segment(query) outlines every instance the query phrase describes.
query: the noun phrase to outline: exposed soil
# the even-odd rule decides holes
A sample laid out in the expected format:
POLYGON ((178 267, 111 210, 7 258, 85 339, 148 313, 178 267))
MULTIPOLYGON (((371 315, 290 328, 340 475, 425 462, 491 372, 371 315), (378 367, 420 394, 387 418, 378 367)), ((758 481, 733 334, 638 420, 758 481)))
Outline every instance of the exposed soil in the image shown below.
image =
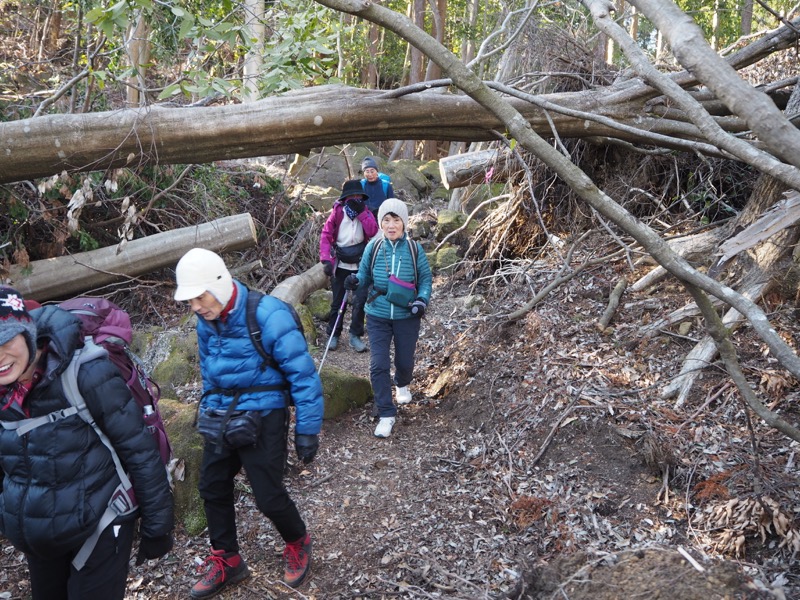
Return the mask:
MULTIPOLYGON (((712 521, 708 510, 733 498, 752 499, 756 484, 782 508, 796 531, 800 512, 794 456, 797 446, 752 418, 759 445, 759 469, 754 465, 742 405, 717 369, 709 369, 687 406, 677 408, 659 396, 659 383, 675 373, 698 331, 683 336, 665 335, 639 342, 636 332, 642 321, 641 297, 627 296, 606 335, 593 328, 616 277, 610 265, 567 283, 513 327, 499 327, 496 315, 528 299, 511 295, 512 286, 481 290, 489 300, 477 308, 466 308, 467 290, 438 279, 419 347, 413 403, 402 408, 393 436, 385 440, 374 438, 371 404, 325 424, 318 459, 303 471, 293 464, 286 482, 315 539, 313 577, 297 592, 280 583, 282 546, 272 526, 257 512, 245 478, 241 477, 237 504, 242 551, 252 571, 252 578, 221 594, 219 598, 488 598, 598 600, 641 598, 699 599, 800 597, 800 570, 783 536, 733 521, 712 521), (723 541, 726 530, 746 537, 738 555, 723 541)), ((127 599, 185 598, 209 549, 205 536, 191 538, 179 531, 176 547, 167 559, 131 569, 127 599)), ((755 385, 766 385, 757 373, 774 372, 773 408, 798 423, 797 387, 742 329, 737 336, 755 385)), ((0 598, 27 598, 24 559, 6 544, 0 557, 0 598)), ((367 376, 369 356, 349 349, 343 335, 341 348, 325 360, 367 376)), ((789 337, 795 336, 793 307, 774 307, 775 326, 789 337)), ((685 296, 662 286, 654 316, 687 301, 685 296)))

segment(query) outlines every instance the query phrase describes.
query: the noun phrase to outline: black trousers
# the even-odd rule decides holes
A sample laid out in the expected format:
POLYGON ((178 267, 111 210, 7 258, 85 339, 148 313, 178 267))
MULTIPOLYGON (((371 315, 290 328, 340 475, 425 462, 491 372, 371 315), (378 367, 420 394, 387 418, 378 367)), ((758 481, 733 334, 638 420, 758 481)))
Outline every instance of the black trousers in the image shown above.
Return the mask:
POLYGON ((83 568, 78 572, 70 564, 78 550, 72 553, 52 559, 44 559, 26 554, 30 575, 32 596, 33 600, 124 600, 130 556, 137 521, 133 520, 117 526, 113 525, 107 527, 100 536, 96 546, 83 568))
MULTIPOLYGON (((344 280, 350 275, 358 272, 337 267, 331 281, 332 293, 332 302, 327 331, 329 337, 332 333, 339 337, 343 329, 344 314, 347 309, 346 305, 337 325, 338 313, 344 299, 346 291, 344 287, 344 280), (334 325, 337 326, 334 332, 334 325)), ((368 290, 366 286, 362 286, 353 293, 352 310, 349 331, 351 335, 363 337, 365 329, 365 316, 364 307, 368 290)))
POLYGON ((283 484, 283 474, 287 455, 288 409, 271 410, 263 419, 260 435, 255 445, 232 450, 226 448, 217 453, 217 445, 205 443, 199 488, 200 495, 203 500, 211 544, 214 549, 229 552, 239 552, 234 501, 234 478, 243 466, 254 495, 258 509, 272 522, 284 541, 291 543, 306 535, 306 526, 283 484))

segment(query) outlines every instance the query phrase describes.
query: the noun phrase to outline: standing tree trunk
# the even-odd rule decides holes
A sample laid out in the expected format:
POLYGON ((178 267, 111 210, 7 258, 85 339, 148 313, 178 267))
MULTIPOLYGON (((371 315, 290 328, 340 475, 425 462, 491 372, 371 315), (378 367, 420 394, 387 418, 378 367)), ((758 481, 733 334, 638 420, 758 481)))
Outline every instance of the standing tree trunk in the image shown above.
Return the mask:
POLYGON ((379 47, 379 30, 377 25, 370 23, 368 33, 368 50, 370 59, 367 65, 366 72, 364 79, 364 85, 368 88, 377 90, 380 86, 379 75, 377 67, 377 58, 379 47))
POLYGON ((252 40, 245 56, 243 67, 243 102, 252 102, 259 99, 258 80, 262 70, 264 45, 265 41, 265 28, 264 24, 265 4, 264 0, 245 0, 244 8, 245 12, 244 25, 252 40))
POLYGON ((144 106, 145 100, 141 94, 146 89, 145 82, 146 65, 149 61, 148 25, 143 11, 139 10, 134 15, 135 20, 130 27, 126 46, 128 57, 133 73, 128 79, 126 106, 131 107, 144 106))

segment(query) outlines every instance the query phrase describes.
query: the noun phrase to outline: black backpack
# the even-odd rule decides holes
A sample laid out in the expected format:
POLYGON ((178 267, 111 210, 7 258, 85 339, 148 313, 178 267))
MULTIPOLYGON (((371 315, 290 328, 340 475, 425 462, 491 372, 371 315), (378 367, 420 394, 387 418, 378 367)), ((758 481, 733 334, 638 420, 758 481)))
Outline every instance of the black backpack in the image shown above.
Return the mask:
MULTIPOLYGON (((262 341, 262 332, 256 317, 257 306, 265 294, 257 290, 252 290, 248 289, 248 294, 246 302, 246 318, 250 339, 256 349, 263 359, 261 366, 262 371, 269 366, 280 370, 277 361, 264 349, 262 341)), ((291 304, 278 298, 285 305, 291 314, 301 334, 305 337, 305 331, 301 320, 295 308, 291 304)))

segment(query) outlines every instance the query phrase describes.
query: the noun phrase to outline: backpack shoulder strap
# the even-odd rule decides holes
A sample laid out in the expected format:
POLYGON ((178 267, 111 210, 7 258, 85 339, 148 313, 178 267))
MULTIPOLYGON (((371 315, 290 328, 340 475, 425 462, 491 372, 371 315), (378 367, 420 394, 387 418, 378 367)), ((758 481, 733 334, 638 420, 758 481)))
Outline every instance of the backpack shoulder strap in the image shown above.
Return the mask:
POLYGON ((377 257, 378 251, 381 245, 382 245, 385 239, 381 238, 373 244, 371 256, 370 261, 370 274, 372 274, 377 257))
POLYGON ((264 294, 257 290, 248 289, 248 294, 246 302, 246 318, 249 336, 253 345, 263 360, 260 366, 262 371, 269 366, 276 367, 277 364, 274 358, 264 349, 262 341, 262 331, 257 319, 257 308, 264 294))
POLYGON ((97 424, 87 406, 78 386, 78 373, 82 365, 92 360, 108 355, 107 351, 87 337, 83 348, 78 350, 67 368, 61 375, 62 388, 71 405, 77 409, 77 414, 92 427, 100 440, 110 452, 120 483, 114 491, 105 510, 96 527, 73 558, 72 564, 78 571, 82 568, 93 551, 102 532, 119 516, 133 513, 137 508, 132 484, 111 441, 97 424))
POLYGON ((418 277, 418 273, 417 262, 419 250, 418 241, 408 238, 407 239, 412 259, 413 266, 414 272, 414 283, 416 284, 418 277))

